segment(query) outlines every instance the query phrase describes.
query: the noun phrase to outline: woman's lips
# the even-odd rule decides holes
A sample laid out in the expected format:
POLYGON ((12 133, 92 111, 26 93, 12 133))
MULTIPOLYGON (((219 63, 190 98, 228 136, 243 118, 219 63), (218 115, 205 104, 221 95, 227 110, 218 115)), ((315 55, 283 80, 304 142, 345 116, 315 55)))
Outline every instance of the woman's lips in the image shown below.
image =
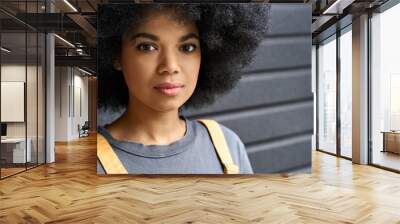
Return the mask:
POLYGON ((154 88, 161 93, 168 96, 175 96, 182 90, 184 86, 180 84, 163 83, 154 87, 154 88))

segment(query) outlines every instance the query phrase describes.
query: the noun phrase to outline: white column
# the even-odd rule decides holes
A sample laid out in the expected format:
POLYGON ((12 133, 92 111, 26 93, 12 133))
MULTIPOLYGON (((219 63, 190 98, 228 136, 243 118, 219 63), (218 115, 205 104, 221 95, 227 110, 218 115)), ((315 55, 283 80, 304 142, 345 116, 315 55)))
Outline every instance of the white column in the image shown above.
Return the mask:
MULTIPOLYGON (((46 163, 50 163, 55 162, 55 147, 54 143, 55 129, 55 49, 54 34, 48 33, 46 36, 46 97, 46 147, 46 163)), ((46 1, 47 12, 50 12, 54 11, 54 6, 50 1, 46 1)))

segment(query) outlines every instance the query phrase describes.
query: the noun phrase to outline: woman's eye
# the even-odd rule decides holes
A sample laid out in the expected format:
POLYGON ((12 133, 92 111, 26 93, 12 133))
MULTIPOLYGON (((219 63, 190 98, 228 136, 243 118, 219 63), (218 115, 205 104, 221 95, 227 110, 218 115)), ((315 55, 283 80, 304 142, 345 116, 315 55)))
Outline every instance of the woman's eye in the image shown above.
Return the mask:
POLYGON ((197 47, 196 45, 192 44, 185 44, 180 47, 181 51, 182 51, 186 53, 190 53, 195 51, 197 47))
POLYGON ((136 48, 140 51, 152 51, 156 50, 156 47, 150 44, 138 44, 136 48))

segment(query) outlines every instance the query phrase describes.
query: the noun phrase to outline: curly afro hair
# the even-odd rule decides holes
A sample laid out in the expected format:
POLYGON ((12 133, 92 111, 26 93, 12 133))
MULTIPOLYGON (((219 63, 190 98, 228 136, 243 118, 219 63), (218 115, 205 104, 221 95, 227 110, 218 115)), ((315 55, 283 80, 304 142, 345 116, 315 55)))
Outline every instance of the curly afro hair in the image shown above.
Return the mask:
POLYGON ((250 63, 259 44, 267 35, 270 5, 262 3, 208 4, 200 3, 194 4, 190 3, 184 4, 130 4, 110 4, 100 5, 98 9, 98 92, 99 107, 118 110, 127 106, 129 98, 128 88, 120 71, 114 69, 113 62, 119 59, 123 35, 129 34, 135 26, 144 20, 149 13, 166 9, 173 10, 176 20, 182 22, 190 21, 196 24, 200 33, 201 62, 197 85, 192 95, 183 106, 196 108, 214 102, 216 95, 225 93, 232 89, 241 78, 241 69, 250 63))

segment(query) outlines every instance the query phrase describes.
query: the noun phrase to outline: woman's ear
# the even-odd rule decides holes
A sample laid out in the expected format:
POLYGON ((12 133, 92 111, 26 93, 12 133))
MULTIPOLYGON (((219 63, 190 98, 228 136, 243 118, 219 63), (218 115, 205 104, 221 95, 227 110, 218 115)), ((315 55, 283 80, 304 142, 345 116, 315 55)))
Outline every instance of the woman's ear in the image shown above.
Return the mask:
POLYGON ((120 64, 119 60, 114 60, 113 65, 116 70, 121 71, 122 69, 121 62, 120 64))

